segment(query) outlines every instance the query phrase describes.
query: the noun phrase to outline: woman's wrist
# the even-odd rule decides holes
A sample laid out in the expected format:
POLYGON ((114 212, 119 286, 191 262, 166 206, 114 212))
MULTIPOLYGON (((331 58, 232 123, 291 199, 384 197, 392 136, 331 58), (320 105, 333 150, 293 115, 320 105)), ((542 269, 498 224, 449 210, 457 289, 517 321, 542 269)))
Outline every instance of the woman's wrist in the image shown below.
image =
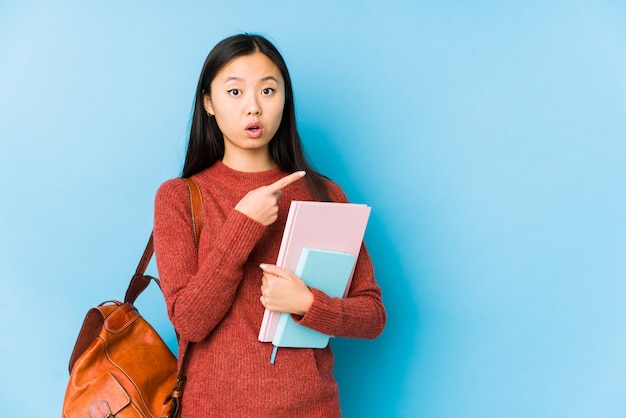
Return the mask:
POLYGON ((314 296, 310 289, 307 286, 306 288, 304 288, 307 290, 302 292, 301 301, 298 311, 293 313, 300 316, 304 316, 309 310, 314 300, 314 296))

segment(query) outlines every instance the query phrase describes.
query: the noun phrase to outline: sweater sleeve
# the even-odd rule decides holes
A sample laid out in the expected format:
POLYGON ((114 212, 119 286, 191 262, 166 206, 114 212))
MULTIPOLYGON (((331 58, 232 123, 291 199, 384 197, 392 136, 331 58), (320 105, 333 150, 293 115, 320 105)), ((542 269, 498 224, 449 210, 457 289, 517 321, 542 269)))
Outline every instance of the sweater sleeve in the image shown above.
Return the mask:
MULTIPOLYGON (((164 183, 156 193, 155 203, 154 241, 157 264, 169 317, 177 331, 184 340, 197 342, 204 340, 226 314, 232 305, 238 287, 243 277, 243 264, 265 230, 264 226, 234 209, 228 214, 220 228, 210 234, 210 243, 203 242, 206 226, 201 235, 201 249, 207 248, 207 254, 199 258, 193 235, 188 188, 182 180, 175 179, 164 183)), ((211 216, 204 211, 203 216, 211 216)))
MULTIPOLYGON (((365 245, 362 245, 357 261, 354 273, 348 294, 346 298, 332 298, 318 289, 311 289, 314 297, 313 303, 306 314, 302 317, 292 315, 293 319, 300 324, 328 335, 340 337, 373 339, 381 334, 386 322, 386 312, 382 300, 382 292, 375 280, 374 271, 371 259, 365 245)), ((338 202, 348 202, 347 198, 337 185, 331 184, 330 190, 331 200, 338 202)))

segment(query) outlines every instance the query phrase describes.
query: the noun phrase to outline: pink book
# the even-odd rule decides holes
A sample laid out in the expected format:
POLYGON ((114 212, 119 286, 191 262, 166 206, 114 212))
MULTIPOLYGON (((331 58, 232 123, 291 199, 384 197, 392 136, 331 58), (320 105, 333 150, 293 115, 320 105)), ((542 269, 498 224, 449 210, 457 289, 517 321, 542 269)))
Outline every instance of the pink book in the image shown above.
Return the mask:
MULTIPOLYGON (((288 215, 284 232, 276 264, 293 272, 296 268, 303 247, 307 247, 348 253, 358 257, 371 210, 369 206, 362 204, 326 202, 292 201, 288 215)), ((281 314, 266 309, 264 315, 258 339, 263 342, 272 342, 281 314)), ((344 298, 348 292, 352 278, 352 272, 344 293, 344 298)))

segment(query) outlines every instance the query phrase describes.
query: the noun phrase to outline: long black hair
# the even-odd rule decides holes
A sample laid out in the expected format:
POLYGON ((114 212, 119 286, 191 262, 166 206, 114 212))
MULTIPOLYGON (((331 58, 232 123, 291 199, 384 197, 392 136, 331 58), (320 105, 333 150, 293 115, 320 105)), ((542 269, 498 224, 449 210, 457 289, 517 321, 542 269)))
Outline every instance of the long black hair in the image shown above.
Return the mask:
POLYGON ((287 173, 303 170, 308 172, 304 179, 312 198, 319 200, 330 200, 323 182, 324 177, 313 169, 306 159, 296 125, 295 110, 291 80, 285 61, 275 46, 263 36, 252 34, 238 34, 220 41, 211 51, 204 62, 196 92, 186 156, 181 177, 189 177, 211 166, 224 157, 224 139, 215 119, 208 116, 204 106, 204 95, 210 95, 211 84, 217 73, 235 58, 259 52, 267 56, 278 68, 284 80, 285 86, 285 102, 280 126, 269 144, 270 155, 279 168, 287 173))

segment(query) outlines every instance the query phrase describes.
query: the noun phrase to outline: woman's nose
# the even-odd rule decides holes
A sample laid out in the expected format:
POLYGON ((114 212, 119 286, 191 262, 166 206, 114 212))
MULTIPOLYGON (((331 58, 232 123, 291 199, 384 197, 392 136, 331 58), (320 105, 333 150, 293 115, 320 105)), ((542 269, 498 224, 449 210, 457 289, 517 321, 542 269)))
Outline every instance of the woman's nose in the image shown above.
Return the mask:
POLYGON ((261 108, 256 97, 252 97, 249 102, 247 108, 247 114, 252 115, 259 115, 261 112, 261 108))

